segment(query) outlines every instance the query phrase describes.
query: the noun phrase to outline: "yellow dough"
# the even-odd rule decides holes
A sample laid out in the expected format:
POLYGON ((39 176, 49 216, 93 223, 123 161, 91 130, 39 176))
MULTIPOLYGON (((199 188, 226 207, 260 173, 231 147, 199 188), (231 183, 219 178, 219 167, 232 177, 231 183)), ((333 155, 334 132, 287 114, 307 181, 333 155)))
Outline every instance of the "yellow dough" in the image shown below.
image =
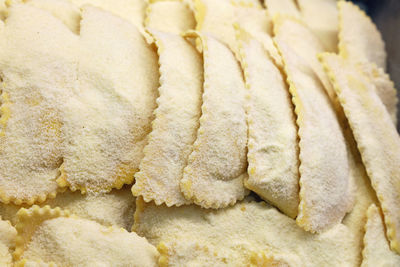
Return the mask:
POLYGON ((17 233, 16 229, 11 225, 9 221, 2 220, 1 215, 0 217, 0 266, 9 267, 13 266, 12 263, 13 263, 12 258, 12 251, 15 247, 15 244, 17 233))
POLYGON ((275 39, 282 40, 290 46, 290 48, 294 50, 298 56, 310 66, 317 76, 328 94, 331 100, 335 99, 335 94, 329 79, 318 60, 318 54, 324 52, 325 50, 322 44, 308 26, 300 20, 284 16, 276 16, 274 19, 274 25, 275 39))
POLYGON ((362 63, 358 65, 363 73, 367 76, 374 85, 376 90, 376 92, 389 113, 393 122, 396 127, 397 124, 397 107, 398 101, 397 92, 392 81, 387 73, 385 73, 383 69, 378 67, 373 63, 362 63))
POLYGON ((43 202, 48 196, 54 197, 57 191, 57 184, 55 180, 59 175, 58 169, 62 162, 61 135, 62 112, 61 107, 73 85, 69 81, 76 79, 75 73, 76 63, 73 58, 78 37, 73 33, 61 22, 45 11, 26 5, 15 5, 8 10, 8 17, 5 23, 0 22, 0 67, 2 71, 1 97, 0 142, 0 201, 7 203, 11 201, 17 204, 26 203, 43 202))
POLYGON ((190 8, 189 5, 181 0, 156 0, 148 4, 146 11, 146 16, 144 22, 146 27, 150 29, 155 29, 160 31, 173 33, 178 34, 186 31, 191 29, 195 29, 196 23, 193 12, 190 8))
POLYGON ((378 30, 369 17, 357 6, 351 2, 347 1, 338 1, 339 13, 339 51, 340 55, 354 62, 373 62, 379 67, 385 70, 386 68, 386 55, 384 43, 378 30))
POLYGON ((152 245, 157 245, 161 255, 159 260, 165 266, 246 266, 252 261, 262 260, 262 253, 265 253, 265 258, 275 258, 281 264, 292 266, 355 266, 354 256, 357 251, 352 234, 345 225, 339 224, 321 234, 313 234, 305 231, 297 226, 294 220, 282 214, 265 203, 259 203, 249 200, 245 200, 231 207, 215 211, 193 206, 172 207, 158 206, 151 203, 146 203, 138 197, 134 229, 138 234, 146 237, 152 245))
POLYGON ((158 77, 158 68, 156 54, 146 42, 136 27, 126 21, 119 18, 97 8, 86 6, 82 12, 79 48, 79 62, 77 72, 77 85, 73 92, 73 97, 69 98, 64 105, 63 132, 64 143, 62 175, 57 181, 60 186, 69 186, 73 191, 78 189, 84 192, 106 192, 114 188, 120 188, 123 184, 132 182, 134 173, 138 170, 139 164, 142 157, 147 135, 151 129, 150 123, 153 118, 153 111, 156 105, 155 100, 157 95, 158 77))
POLYGON ((252 35, 254 39, 255 39, 262 43, 264 47, 268 52, 278 66, 281 67, 282 63, 278 51, 274 45, 271 37, 272 33, 272 22, 266 10, 262 8, 257 8, 237 5, 235 11, 235 21, 233 26, 236 28, 240 27, 252 35))
POLYGON ((186 200, 180 190, 179 183, 183 176, 183 171, 187 164, 189 156, 193 149, 193 144, 196 139, 199 125, 199 118, 201 114, 203 75, 203 64, 201 56, 191 44, 179 35, 152 30, 150 31, 158 47, 160 70, 160 81, 159 96, 157 100, 158 106, 155 112, 156 117, 152 124, 152 131, 149 136, 149 141, 144 150, 145 155, 140 165, 140 170, 135 176, 136 182, 132 189, 133 195, 141 195, 147 201, 154 200, 156 204, 165 203, 169 206, 186 204, 191 202, 186 200))
POLYGON ((338 16, 337 0, 297 0, 302 17, 306 24, 311 28, 313 32, 319 39, 323 44, 326 51, 337 52, 338 48, 338 31, 339 27, 338 16))
POLYGON ((264 4, 266 7, 271 18, 275 17, 277 15, 287 15, 295 17, 300 18, 301 15, 297 7, 295 0, 264 0, 264 4))
POLYGON ((238 200, 243 199, 247 192, 242 182, 247 178, 246 166, 247 167, 246 149, 247 129, 244 107, 244 101, 245 87, 240 67, 233 54, 225 45, 208 35, 203 35, 197 32, 191 32, 192 36, 200 38, 202 42, 204 74, 202 113, 200 123, 193 149, 188 159, 188 164, 185 168, 183 177, 180 184, 181 189, 186 199, 192 200, 197 204, 207 208, 220 208, 232 205, 238 200))
POLYGON ((400 266, 400 136, 397 130, 398 98, 392 68, 387 73, 385 44, 375 24, 355 3, 342 0, 0 0, 0 267, 109 267, 224 266, 243 267, 345 267, 400 266))
POLYGON ((391 251, 386 239, 383 219, 377 207, 373 203, 369 208, 367 212, 367 216, 368 218, 365 227, 364 245, 363 254, 363 261, 361 265, 363 267, 390 266, 400 266, 400 255, 396 254, 395 252, 391 251))
POLYGON ((235 53, 237 53, 237 46, 235 36, 235 31, 233 25, 235 21, 235 7, 230 0, 193 0, 195 4, 194 6, 196 22, 196 30, 211 36, 221 42, 228 46, 235 53))
MULTIPOLYGON (((347 214, 343 220, 343 224, 345 224, 354 235, 358 248, 359 252, 357 256, 357 266, 361 265, 362 257, 362 251, 364 234, 365 232, 364 227, 367 219, 366 215, 368 207, 373 203, 378 203, 375 192, 372 188, 364 166, 362 163, 355 141, 351 133, 346 134, 346 140, 349 145, 349 160, 350 174, 354 180, 355 193, 355 201, 353 209, 347 214)), ((346 129, 346 131, 350 131, 350 129, 346 129)))
POLYGON ((49 12, 54 16, 58 18, 74 33, 79 34, 81 17, 80 12, 78 7, 74 5, 68 0, 28 0, 24 2, 28 5, 36 7, 45 10, 49 12))
MULTIPOLYGON (((106 226, 118 226, 126 229, 130 229, 133 223, 133 214, 135 210, 135 199, 131 192, 130 187, 126 186, 119 190, 115 189, 108 193, 96 195, 83 195, 79 192, 74 192, 68 191, 58 194, 55 199, 49 199, 42 203, 41 206, 48 205, 54 208, 59 207, 63 209, 67 209, 81 218, 92 220, 106 226)), ((17 222, 17 217, 16 215, 19 209, 23 207, 28 208, 28 205, 20 206, 8 204, 8 205, 0 203, 0 216, 4 219, 11 221, 14 226, 17 222)))
POLYGON ((39 261, 64 266, 147 266, 156 266, 158 255, 157 249, 147 242, 146 239, 138 236, 134 233, 130 233, 123 229, 111 227, 107 228, 95 222, 70 216, 69 212, 58 209, 52 209, 48 206, 41 208, 34 206, 30 209, 21 209, 18 213, 18 222, 16 226, 18 233, 16 249, 14 253, 14 257, 21 265, 27 261, 39 261))
POLYGON ((112 13, 113 14, 121 17, 127 20, 139 28, 143 27, 143 23, 145 16, 145 12, 148 0, 87 0, 67 0, 69 1, 77 6, 82 6, 88 4, 95 6, 112 13))
POLYGON ((313 69, 282 39, 277 38, 276 42, 283 59, 292 98, 297 118, 300 151, 299 156, 300 164, 299 168, 300 178, 300 201, 297 219, 297 223, 307 231, 316 232, 321 232, 340 222, 353 203, 348 157, 344 136, 334 109, 322 85, 313 69))
POLYGON ((392 122, 389 114, 377 94, 374 85, 353 65, 339 56, 334 54, 322 54, 321 59, 337 93, 355 137, 364 164, 372 185, 376 193, 383 211, 387 232, 387 237, 390 241, 391 249, 400 253, 400 173, 398 169, 400 165, 400 138, 392 122))
POLYGON ((242 58, 242 66, 245 76, 247 92, 246 102, 248 131, 248 171, 249 177, 245 181, 245 186, 263 198, 277 207, 292 218, 296 218, 299 201, 299 187, 297 130, 292 103, 283 77, 262 44, 242 29, 238 34, 240 54, 242 58))

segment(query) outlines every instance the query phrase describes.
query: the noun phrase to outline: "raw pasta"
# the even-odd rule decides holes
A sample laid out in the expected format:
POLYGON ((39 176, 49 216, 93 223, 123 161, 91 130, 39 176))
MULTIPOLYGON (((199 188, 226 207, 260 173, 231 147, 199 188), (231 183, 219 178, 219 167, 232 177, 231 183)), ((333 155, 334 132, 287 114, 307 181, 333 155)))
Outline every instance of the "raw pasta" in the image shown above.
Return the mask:
POLYGON ((18 222, 16 227, 18 231, 17 244, 14 254, 14 258, 22 263, 26 261, 40 261, 57 265, 70 266, 97 266, 101 265, 126 266, 156 266, 158 255, 157 250, 143 238, 138 236, 134 233, 128 233, 125 229, 111 227, 107 228, 95 222, 70 216, 69 212, 58 209, 52 209, 48 206, 41 208, 34 206, 30 209, 21 209, 18 213, 18 222))
POLYGON ((373 203, 367 211, 367 215, 368 219, 365 226, 364 246, 363 253, 363 261, 361 265, 363 267, 388 266, 400 266, 400 255, 396 254, 395 252, 391 251, 386 239, 385 232, 384 223, 380 213, 377 207, 373 203))
POLYGON ((344 136, 338 118, 326 92, 313 69, 282 39, 276 38, 278 48, 282 56, 293 102, 297 118, 300 151, 299 155, 300 165, 299 169, 300 177, 300 201, 297 219, 298 225, 311 232, 321 232, 340 222, 346 213, 352 208, 353 200, 347 151, 344 136))
POLYGON ((246 103, 248 131, 248 171, 249 177, 245 181, 245 186, 263 198, 277 207, 292 218, 296 218, 299 201, 299 188, 297 128, 295 121, 293 106, 283 77, 262 45, 245 31, 241 30, 238 35, 239 41, 239 49, 242 60, 242 66, 245 76, 247 92, 246 103))
POLYGON ((244 107, 244 97, 245 89, 240 67, 233 54, 225 45, 208 35, 204 35, 193 31, 192 35, 202 40, 204 75, 202 114, 200 118, 200 126, 197 133, 197 138, 194 144, 193 150, 188 159, 188 164, 185 168, 180 187, 186 199, 192 200, 197 204, 207 208, 220 208, 232 205, 238 200, 243 199, 247 192, 242 182, 247 178, 247 161, 246 154, 247 130, 244 107))
POLYGON ((136 182, 132 189, 133 195, 141 195, 147 201, 154 200, 156 204, 165 203, 169 206, 186 204, 191 202, 184 198, 180 190, 179 183, 183 176, 183 170, 186 166, 188 158, 193 149, 193 144, 196 139, 201 111, 203 75, 203 63, 200 55, 190 43, 178 35, 152 30, 151 33, 158 47, 160 70, 161 75, 160 80, 159 96, 157 100, 158 106, 155 112, 156 117, 152 124, 152 131, 149 136, 149 141, 144 150, 145 155, 140 165, 140 170, 135 176, 136 182))
POLYGON ((320 58, 333 84, 353 132, 364 164, 372 185, 375 190, 383 212, 387 231, 387 236, 390 242, 391 249, 400 253, 400 173, 398 169, 400 165, 400 138, 392 122, 389 114, 377 94, 374 85, 350 62, 335 54, 325 54, 320 58))

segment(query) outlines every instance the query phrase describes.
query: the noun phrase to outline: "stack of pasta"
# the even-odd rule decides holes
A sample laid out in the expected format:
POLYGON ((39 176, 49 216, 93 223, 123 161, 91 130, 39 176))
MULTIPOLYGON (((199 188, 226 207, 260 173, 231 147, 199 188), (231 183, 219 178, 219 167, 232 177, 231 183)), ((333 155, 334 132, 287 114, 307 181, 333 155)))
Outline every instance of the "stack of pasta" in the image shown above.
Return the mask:
POLYGON ((396 128, 397 97, 393 82, 386 73, 386 53, 380 33, 364 12, 350 2, 329 0, 204 0, 14 0, 0 2, 0 112, 0 266, 361 266, 400 266, 400 138, 396 128))

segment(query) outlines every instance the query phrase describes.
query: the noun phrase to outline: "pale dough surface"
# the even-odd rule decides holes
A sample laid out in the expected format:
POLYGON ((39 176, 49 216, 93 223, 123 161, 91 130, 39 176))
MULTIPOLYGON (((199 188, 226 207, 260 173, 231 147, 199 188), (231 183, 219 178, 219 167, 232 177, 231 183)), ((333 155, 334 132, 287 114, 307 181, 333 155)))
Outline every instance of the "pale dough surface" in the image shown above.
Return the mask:
POLYGON ((276 38, 276 42, 283 59, 289 88, 297 117, 300 154, 299 155, 300 165, 299 169, 300 175, 300 201, 298 213, 296 220, 299 225, 308 231, 321 232, 340 222, 346 213, 352 208, 353 200, 353 195, 349 170, 348 153, 343 133, 335 110, 318 77, 309 64, 292 49, 284 39, 276 38))
POLYGON ((161 255, 160 262, 167 263, 173 266, 246 266, 252 260, 266 258, 276 258, 281 266, 355 266, 355 255, 358 251, 351 232, 343 224, 337 224, 331 229, 321 234, 312 234, 303 230, 297 226, 294 220, 282 214, 265 203, 259 203, 248 200, 238 203, 234 206, 215 211, 203 209, 192 205, 188 206, 166 208, 165 206, 157 206, 151 203, 145 203, 138 197, 134 229, 140 235, 145 236, 153 245, 158 245, 161 255))

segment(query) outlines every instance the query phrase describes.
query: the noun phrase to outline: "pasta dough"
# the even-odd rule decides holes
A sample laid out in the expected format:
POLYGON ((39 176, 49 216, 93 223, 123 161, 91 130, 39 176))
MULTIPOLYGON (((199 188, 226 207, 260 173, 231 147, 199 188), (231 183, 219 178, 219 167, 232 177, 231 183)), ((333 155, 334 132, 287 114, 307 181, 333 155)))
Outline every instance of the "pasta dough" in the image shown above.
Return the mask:
POLYGON ((384 44, 381 35, 369 17, 356 5, 348 1, 338 1, 339 13, 339 51, 340 55, 354 62, 374 62, 379 67, 385 70, 386 68, 386 54, 384 44))
POLYGON ((392 251, 391 251, 386 239, 385 234, 384 222, 377 207, 373 203, 369 208, 367 214, 368 220, 365 226, 364 246, 363 253, 363 261, 361 265, 363 267, 390 266, 400 266, 400 256, 392 251))
MULTIPOLYGON (((274 19, 274 26, 275 38, 286 42, 295 53, 305 62, 310 66, 315 73, 325 89, 334 105, 336 105, 335 101, 336 96, 329 79, 318 60, 317 55, 325 51, 323 45, 313 33, 302 21, 284 16, 276 16, 274 19)), ((337 110, 336 106, 334 110, 337 110)))
POLYGON ((13 257, 21 262, 28 261, 40 261, 53 264, 67 266, 97 266, 101 265, 126 266, 156 266, 158 255, 157 249, 150 244, 144 239, 138 236, 134 233, 129 233, 125 230, 111 227, 109 228, 102 226, 95 222, 70 216, 68 212, 58 209, 52 209, 48 206, 41 208, 34 206, 30 210, 22 209, 18 212, 18 223, 16 227, 18 230, 18 240, 16 249, 13 257))
POLYGON ((298 18, 300 18, 301 15, 297 7, 295 0, 264 0, 264 3, 266 7, 271 18, 275 17, 277 15, 285 15, 292 16, 298 18))
POLYGON ((78 6, 84 6, 85 4, 89 4, 95 6, 119 16, 126 20, 130 22, 140 29, 143 27, 143 23, 145 15, 145 11, 147 4, 147 0, 117 0, 119 1, 111 0, 67 0, 78 6))
POLYGON ((1 216, 0 219, 0 265, 2 266, 9 267, 13 266, 12 263, 12 257, 11 253, 15 246, 15 241, 17 233, 16 229, 12 226, 11 226, 10 222, 2 220, 1 216))
POLYGON ((196 22, 196 30, 211 36, 221 42, 228 46, 236 55, 237 51, 237 46, 235 36, 235 31, 233 25, 235 21, 235 7, 230 0, 222 0, 218 1, 212 0, 194 0, 195 6, 194 6, 196 22))
POLYGON ((233 25, 235 29, 236 28, 240 27, 249 33, 257 40, 263 44, 264 48, 268 51, 270 55, 278 66, 281 67, 282 63, 278 51, 274 45, 271 37, 272 33, 272 23, 271 19, 264 8, 259 8, 249 7, 237 5, 235 11, 235 21, 233 25))
POLYGON ((390 115, 394 125, 397 126, 397 105, 398 101, 397 92, 394 86, 394 84, 391 80, 388 74, 385 73, 383 69, 378 67, 373 63, 364 63, 358 65, 363 73, 367 76, 374 85, 377 93, 382 102, 385 106, 390 115))
POLYGON ((325 230, 340 222, 353 203, 353 199, 349 171, 349 166, 345 140, 335 111, 316 74, 302 58, 298 56, 292 48, 283 39, 275 38, 283 59, 288 80, 297 118, 300 151, 299 155, 300 165, 299 169, 300 175, 300 202, 296 222, 307 231, 320 232, 325 230))
POLYGON ((242 59, 242 66, 245 76, 247 92, 246 102, 248 131, 248 170, 249 178, 245 180, 245 186, 259 195, 263 198, 277 207, 292 218, 296 218, 299 201, 299 187, 297 129, 294 116, 293 108, 285 82, 280 72, 274 64, 263 46, 242 29, 239 33, 240 54, 242 59))
POLYGON ((296 225, 295 221, 264 203, 258 203, 250 200, 246 200, 231 207, 214 211, 203 209, 192 205, 188 206, 166 208, 165 206, 157 206, 151 203, 144 203, 142 199, 138 197, 134 230, 140 235, 144 236, 154 245, 158 244, 161 256, 160 262, 167 263, 172 266, 246 266, 252 261, 262 260, 264 252, 266 258, 274 258, 281 264, 292 266, 355 266, 354 255, 357 251, 352 235, 344 225, 338 224, 323 234, 312 234, 303 230, 296 225))
POLYGON ((158 47, 161 78, 159 91, 160 95, 157 100, 158 106, 155 112, 156 117, 152 124, 152 131, 149 136, 149 142, 144 151, 145 155, 140 165, 140 171, 135 176, 137 181, 131 190, 135 196, 141 195, 147 201, 154 200, 156 204, 165 203, 169 206, 191 203, 184 198, 180 190, 179 183, 183 176, 183 170, 187 163, 187 159, 192 151, 198 128, 201 111, 203 75, 202 57, 190 43, 178 35, 152 30, 151 33, 158 47))
POLYGON ((378 95, 390 114, 395 125, 397 125, 397 109, 398 97, 393 83, 385 72, 386 66, 386 55, 384 43, 380 34, 375 25, 365 13, 356 6, 349 2, 341 1, 338 5, 340 10, 339 17, 340 26, 339 37, 339 53, 342 57, 347 59, 358 65, 362 71, 374 84, 378 95))
POLYGON ((373 188, 375 190, 383 212, 387 231, 387 236, 391 245, 391 249, 400 253, 400 173, 398 169, 400 165, 400 138, 392 122, 389 114, 376 93, 376 89, 372 83, 355 67, 350 63, 342 58, 334 54, 324 54, 321 59, 329 76, 333 83, 352 130, 373 188))
MULTIPOLYGON (((343 224, 345 224, 354 235, 359 252, 357 256, 357 265, 361 265, 362 257, 363 238, 365 232, 364 227, 367 219, 366 215, 368 207, 373 203, 378 203, 376 197, 375 193, 370 184, 370 182, 363 165, 354 139, 352 135, 348 134, 346 137, 346 141, 348 142, 350 149, 349 161, 350 173, 354 180, 355 186, 355 203, 353 209, 347 214, 343 220, 343 224)), ((345 129, 349 131, 351 129, 345 129)))
POLYGON ((192 32, 192 36, 201 38, 203 51, 204 77, 202 112, 200 119, 200 124, 193 150, 188 159, 188 164, 184 170, 184 174, 180 184, 181 189, 186 199, 192 200, 197 204, 207 208, 219 208, 234 204, 238 200, 243 199, 247 192, 242 181, 247 178, 246 168, 247 162, 246 156, 247 130, 244 107, 244 83, 239 65, 231 51, 224 45, 208 35, 202 35, 197 32, 192 32))
POLYGON ((155 29, 160 31, 174 33, 179 34, 188 30, 195 28, 196 24, 193 12, 186 3, 181 0, 160 0, 149 3, 146 12, 146 17, 144 22, 146 27, 151 29, 155 29))
MULTIPOLYGON (((63 209, 67 209, 81 218, 93 220, 103 225, 108 226, 112 225, 125 228, 130 230, 133 223, 132 219, 135 208, 135 200, 129 188, 126 186, 119 190, 114 189, 110 193, 95 195, 83 195, 79 192, 75 192, 67 191, 57 195, 56 199, 49 199, 42 203, 41 206, 48 205, 54 208, 59 207, 63 209)), ((4 219, 8 220, 15 224, 17 223, 17 217, 16 215, 21 206, 13 205, 9 204, 7 205, 0 203, 0 216, 4 219)), ((30 208, 26 205, 23 205, 24 208, 30 208)))
POLYGON ((24 2, 28 5, 32 6, 48 11, 54 16, 58 18, 74 33, 79 34, 80 26, 80 22, 81 18, 79 8, 67 0, 28 0, 24 2))
POLYGON ((62 111, 61 107, 73 85, 69 82, 76 79, 76 63, 73 57, 76 51, 77 36, 73 33, 61 22, 45 11, 28 5, 15 5, 10 8, 8 17, 5 23, 1 22, 0 39, 0 68, 2 72, 1 116, 0 157, 0 198, 2 202, 7 203, 11 201, 17 204, 26 203, 42 202, 49 196, 54 198, 57 191, 57 184, 55 180, 59 174, 58 168, 62 162, 61 135, 62 111))
POLYGON ((63 127, 64 150, 63 152, 64 160, 62 168, 62 176, 57 180, 60 186, 68 186, 73 190, 96 192, 106 192, 114 188, 119 188, 125 183, 132 183, 134 174, 138 169, 140 161, 143 156, 143 148, 146 143, 146 136, 150 132, 154 109, 156 105, 155 100, 157 96, 158 74, 157 58, 155 53, 147 44, 137 28, 130 23, 97 8, 88 6, 83 9, 80 35, 79 52, 79 59, 77 85, 74 89, 74 95, 64 105, 65 113, 63 127))
POLYGON ((334 52, 338 51, 338 27, 339 29, 338 15, 337 0, 297 0, 302 17, 306 24, 311 28, 313 32, 319 39, 324 46, 324 50, 334 52))

